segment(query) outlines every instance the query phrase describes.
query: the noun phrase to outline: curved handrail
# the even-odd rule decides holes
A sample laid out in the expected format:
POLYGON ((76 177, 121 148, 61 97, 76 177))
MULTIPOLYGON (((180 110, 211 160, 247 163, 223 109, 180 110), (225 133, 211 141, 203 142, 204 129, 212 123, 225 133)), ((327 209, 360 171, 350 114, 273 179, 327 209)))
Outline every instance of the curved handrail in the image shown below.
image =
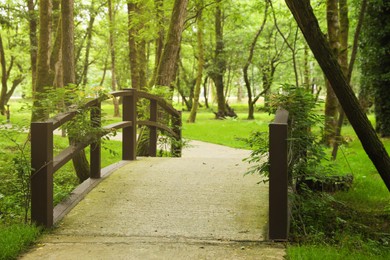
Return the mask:
MULTIPOLYGON (((90 153, 91 153, 90 165, 91 169, 91 178, 100 178, 100 165, 101 161, 100 146, 100 138, 109 133, 114 129, 123 129, 122 140, 122 160, 136 160, 137 125, 143 125, 148 126, 150 130, 150 134, 149 151, 151 156, 156 156, 157 144, 157 129, 167 132, 177 140, 181 140, 181 112, 176 110, 162 98, 145 92, 134 89, 126 89, 118 91, 90 100, 85 104, 68 112, 62 113, 42 122, 31 122, 31 166, 33 170, 31 180, 31 218, 36 224, 51 227, 53 224, 53 174, 72 158, 77 153, 89 145, 91 145, 90 153), (59 153, 57 156, 53 157, 53 131, 71 120, 82 110, 89 108, 98 108, 90 110, 91 118, 91 123, 97 127, 101 128, 101 111, 100 113, 101 102, 112 97, 123 97, 123 109, 122 113, 123 117, 122 122, 116 123, 103 127, 103 132, 92 135, 76 144, 72 144, 59 153), (150 116, 149 120, 137 121, 137 102, 139 98, 145 98, 150 100, 150 116), (172 128, 158 122, 158 105, 172 117, 172 128)), ((175 155, 181 156, 181 146, 176 142, 172 142, 172 150, 175 155)))
MULTIPOLYGON (((80 109, 84 109, 93 107, 99 105, 103 101, 111 98, 111 96, 116 97, 133 96, 134 94, 133 89, 125 89, 122 90, 111 92, 107 95, 104 95, 100 97, 93 99, 89 101, 85 104, 78 108, 74 108, 73 110, 66 112, 61 113, 47 120, 53 122, 53 126, 54 130, 59 128, 61 126, 75 117, 80 109)), ((144 98, 157 101, 157 104, 172 116, 179 117, 181 116, 180 112, 175 109, 172 105, 162 98, 146 92, 142 91, 137 91, 137 98, 144 98)), ((156 126, 163 130, 167 130, 158 126, 156 126)))

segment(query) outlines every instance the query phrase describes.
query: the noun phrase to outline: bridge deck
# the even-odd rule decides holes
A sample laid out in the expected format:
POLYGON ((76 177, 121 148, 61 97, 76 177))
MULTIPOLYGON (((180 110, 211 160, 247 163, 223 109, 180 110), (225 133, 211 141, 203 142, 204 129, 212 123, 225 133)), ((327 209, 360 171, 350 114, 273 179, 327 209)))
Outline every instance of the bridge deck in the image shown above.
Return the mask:
POLYGON ((268 187, 263 184, 257 184, 259 176, 242 176, 248 165, 241 160, 249 155, 248 151, 235 149, 199 142, 192 142, 193 146, 184 150, 182 158, 140 158, 136 161, 129 163, 113 173, 88 194, 61 222, 50 234, 44 236, 37 247, 23 257, 26 259, 76 259, 81 257, 85 259, 225 259, 283 259, 284 248, 265 242, 268 216, 268 187))

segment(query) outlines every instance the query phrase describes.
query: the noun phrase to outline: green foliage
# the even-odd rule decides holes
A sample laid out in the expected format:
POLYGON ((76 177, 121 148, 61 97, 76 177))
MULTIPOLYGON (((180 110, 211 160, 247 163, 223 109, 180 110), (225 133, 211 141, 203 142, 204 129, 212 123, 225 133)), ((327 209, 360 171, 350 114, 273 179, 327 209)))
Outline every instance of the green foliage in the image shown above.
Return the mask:
POLYGON ((390 46, 389 42, 390 32, 390 5, 388 1, 376 0, 372 0, 368 5, 364 24, 362 32, 361 51, 361 70, 362 74, 361 81, 361 96, 365 99, 369 96, 374 96, 375 102, 375 114, 377 119, 376 126, 376 130, 384 137, 390 136, 390 91, 388 87, 390 83, 390 46))
POLYGON ((28 225, 16 224, 8 226, 4 226, 0 224, 0 260, 16 259, 20 252, 27 249, 29 245, 31 245, 40 234, 40 229, 35 226, 28 225))
MULTIPOLYGON (((279 94, 273 95, 270 104, 270 113, 275 113, 278 108, 286 109, 289 113, 288 131, 289 135, 288 143, 289 159, 289 179, 291 184, 295 184, 304 179, 313 179, 320 178, 321 175, 332 173, 331 164, 325 164, 326 158, 326 154, 313 129, 318 126, 323 120, 322 116, 316 113, 317 103, 314 96, 304 88, 287 85, 284 85, 279 94)), ((251 136, 246 141, 253 150, 250 157, 246 159, 249 163, 254 164, 251 168, 248 173, 257 173, 268 178, 269 162, 265 157, 268 155, 268 137, 267 133, 257 132, 253 132, 251 136)))
POLYGON ((20 128, 15 127, 7 130, 0 130, 0 139, 7 140, 8 145, 1 150, 0 155, 0 159, 3 159, 0 168, 0 179, 3 179, 0 183, 0 220, 5 222, 22 221, 27 224, 28 220, 28 215, 30 207, 30 179, 31 175, 30 156, 30 148, 25 138, 22 142, 19 137, 26 137, 20 134, 20 128))

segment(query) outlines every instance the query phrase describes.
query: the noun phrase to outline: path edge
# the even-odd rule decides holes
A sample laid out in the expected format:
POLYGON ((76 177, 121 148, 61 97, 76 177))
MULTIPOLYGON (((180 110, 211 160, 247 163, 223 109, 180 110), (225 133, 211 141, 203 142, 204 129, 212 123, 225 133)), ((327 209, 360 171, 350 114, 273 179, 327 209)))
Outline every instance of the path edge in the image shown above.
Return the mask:
POLYGON ((58 204, 55 207, 53 211, 54 225, 58 224, 58 222, 62 220, 76 205, 95 187, 115 171, 131 162, 129 161, 123 161, 123 160, 116 163, 110 165, 102 169, 101 170, 101 178, 95 179, 89 178, 80 184, 72 191, 68 197, 58 204))

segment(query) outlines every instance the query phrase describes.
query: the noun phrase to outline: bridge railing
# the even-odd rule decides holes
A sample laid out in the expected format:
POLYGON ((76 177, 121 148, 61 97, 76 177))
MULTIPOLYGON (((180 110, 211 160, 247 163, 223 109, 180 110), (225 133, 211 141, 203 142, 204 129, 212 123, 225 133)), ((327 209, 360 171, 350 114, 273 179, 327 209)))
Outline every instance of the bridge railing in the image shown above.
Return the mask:
POLYGON ((288 147, 287 143, 288 135, 288 111, 281 109, 277 111, 274 121, 269 126, 269 161, 270 165, 269 174, 269 239, 276 241, 284 241, 288 239, 289 221, 288 190, 288 147))
MULTIPOLYGON (((162 98, 134 89, 126 89, 110 93, 115 97, 123 97, 122 110, 122 121, 102 127, 103 130, 99 136, 92 136, 97 134, 91 134, 91 138, 75 144, 71 144, 56 156, 53 156, 53 131, 75 118, 78 113, 77 109, 61 114, 42 122, 31 122, 31 165, 33 170, 31 180, 31 218, 34 223, 50 228, 53 224, 53 174, 71 159, 74 155, 86 147, 90 145, 90 177, 96 179, 101 177, 101 149, 100 138, 115 129, 122 129, 122 160, 136 160, 137 134, 137 126, 142 125, 149 126, 149 152, 150 156, 156 156, 157 150, 157 128, 170 134, 178 142, 172 142, 172 152, 174 156, 181 156, 181 112, 176 110, 162 98), (141 97, 150 100, 149 111, 150 111, 149 120, 138 120, 137 111, 137 102, 141 97), (171 116, 172 127, 163 124, 158 121, 158 106, 171 116)), ((109 98, 109 96, 94 99, 86 103, 82 108, 86 109, 91 107, 90 112, 91 125, 97 128, 101 128, 101 102, 109 98)))

